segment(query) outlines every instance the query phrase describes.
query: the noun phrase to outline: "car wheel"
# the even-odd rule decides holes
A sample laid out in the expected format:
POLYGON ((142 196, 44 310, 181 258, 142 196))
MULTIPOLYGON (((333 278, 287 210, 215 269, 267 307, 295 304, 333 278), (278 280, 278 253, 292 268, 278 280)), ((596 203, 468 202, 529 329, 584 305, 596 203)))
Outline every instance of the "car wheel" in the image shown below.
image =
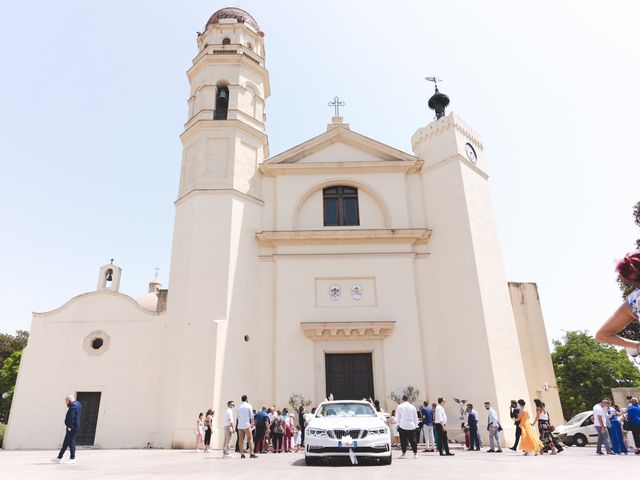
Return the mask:
POLYGON ((586 446, 587 442, 587 438, 583 435, 581 434, 577 434, 574 438, 574 442, 576 446, 581 447, 582 447, 586 446))
POLYGON ((320 461, 320 459, 316 457, 305 456, 305 464, 309 466, 318 465, 319 465, 320 461))
POLYGON ((387 458, 382 458, 380 459, 380 463, 383 465, 391 465, 393 456, 391 453, 387 458))

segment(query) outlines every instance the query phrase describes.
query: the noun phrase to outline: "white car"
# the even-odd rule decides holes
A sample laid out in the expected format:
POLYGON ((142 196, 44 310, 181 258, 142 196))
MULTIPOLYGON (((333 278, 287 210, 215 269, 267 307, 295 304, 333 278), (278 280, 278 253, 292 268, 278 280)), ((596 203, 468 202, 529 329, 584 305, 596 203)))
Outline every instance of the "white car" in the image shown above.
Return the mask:
POLYGON ((361 457, 368 457, 379 458, 381 463, 388 465, 392 463, 391 438, 389 428, 370 403, 366 401, 348 400, 322 402, 318 407, 315 415, 306 426, 305 435, 305 461, 307 465, 313 465, 321 462, 323 458, 334 457, 348 457, 354 459, 361 457))
POLYGON ((595 443, 598 437, 598 433, 593 421, 593 411, 586 411, 578 414, 564 424, 557 427, 554 433, 554 437, 567 446, 575 445, 579 447, 583 447, 589 443, 595 443))

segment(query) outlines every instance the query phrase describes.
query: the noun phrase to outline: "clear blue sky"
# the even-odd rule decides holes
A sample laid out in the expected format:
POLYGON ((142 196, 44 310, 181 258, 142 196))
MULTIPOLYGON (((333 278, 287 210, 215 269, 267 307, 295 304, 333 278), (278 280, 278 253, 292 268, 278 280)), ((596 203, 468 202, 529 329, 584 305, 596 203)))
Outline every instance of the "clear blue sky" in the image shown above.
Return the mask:
POLYGON ((631 208, 639 200, 637 127, 640 108, 639 8, 634 2, 593 2, 295 1, 109 1, 9 2, 0 18, 0 163, 1 275, 0 331, 30 328, 31 312, 55 309, 74 295, 95 289, 99 267, 113 257, 124 270, 121 290, 135 297, 143 295, 157 265, 166 286, 181 153, 179 138, 187 111, 188 84, 185 73, 196 53, 196 34, 214 11, 224 6, 239 6, 253 14, 264 31, 272 92, 267 104, 267 125, 272 156, 323 131, 332 114, 326 103, 336 94, 347 100, 344 116, 355 131, 411 153, 410 136, 433 118, 425 103, 433 90, 422 77, 435 74, 445 80, 441 88, 452 98, 451 108, 483 136, 494 204, 509 280, 538 282, 549 338, 559 338, 563 330, 588 329, 593 333, 621 301, 613 271, 615 260, 631 249, 640 232, 632 223, 631 208))

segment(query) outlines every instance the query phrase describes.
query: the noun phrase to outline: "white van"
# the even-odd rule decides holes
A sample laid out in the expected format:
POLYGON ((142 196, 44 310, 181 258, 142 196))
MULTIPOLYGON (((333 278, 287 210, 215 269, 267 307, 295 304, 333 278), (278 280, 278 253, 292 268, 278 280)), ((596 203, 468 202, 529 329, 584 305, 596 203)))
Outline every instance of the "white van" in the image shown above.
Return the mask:
POLYGON ((564 424, 556 427, 554 434, 558 440, 568 446, 575 445, 579 447, 583 447, 589 443, 596 443, 598 435, 597 430, 594 424, 592 411, 587 411, 578 414, 564 424))

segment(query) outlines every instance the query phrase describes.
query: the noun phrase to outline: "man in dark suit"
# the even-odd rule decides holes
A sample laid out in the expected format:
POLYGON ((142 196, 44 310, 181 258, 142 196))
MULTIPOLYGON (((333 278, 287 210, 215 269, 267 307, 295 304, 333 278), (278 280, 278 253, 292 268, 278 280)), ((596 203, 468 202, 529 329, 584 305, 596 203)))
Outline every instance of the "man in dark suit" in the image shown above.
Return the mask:
POLYGON ((515 430, 515 441, 512 447, 510 447, 511 450, 516 451, 520 439, 521 433, 521 429, 519 425, 520 422, 515 419, 519 416, 520 412, 519 406, 515 400, 511 400, 510 405, 510 417, 514 420, 515 430))
POLYGON ((71 464, 75 464, 76 442, 77 433, 80 427, 80 423, 82 408, 81 403, 77 401, 73 395, 68 395, 65 399, 68 409, 65 418, 66 431, 62 447, 57 458, 53 460, 56 463, 62 463, 63 455, 68 447, 70 451, 70 458, 66 463, 71 464))

